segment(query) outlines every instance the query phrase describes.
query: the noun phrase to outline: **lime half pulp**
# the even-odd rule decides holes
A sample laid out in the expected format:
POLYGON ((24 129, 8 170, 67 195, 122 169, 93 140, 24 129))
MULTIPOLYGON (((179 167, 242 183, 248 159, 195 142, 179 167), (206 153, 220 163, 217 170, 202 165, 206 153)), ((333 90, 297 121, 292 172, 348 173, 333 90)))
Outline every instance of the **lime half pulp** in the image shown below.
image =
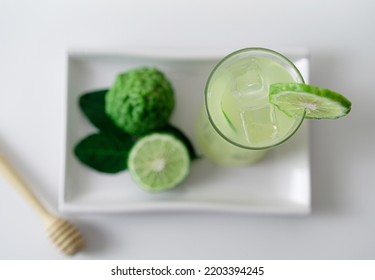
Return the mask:
POLYGON ((169 134, 163 133, 153 133, 138 140, 129 153, 128 162, 128 169, 134 181, 142 188, 148 191, 155 192, 161 191, 173 188, 182 182, 188 174, 190 169, 190 159, 188 151, 185 145, 180 140, 169 134))
POLYGON ((334 119, 342 117, 348 114, 351 109, 351 102, 344 96, 331 90, 306 84, 292 83, 277 83, 270 85, 270 92, 269 99, 270 103, 274 105, 290 117, 295 117, 305 113, 305 118, 310 119, 334 119))

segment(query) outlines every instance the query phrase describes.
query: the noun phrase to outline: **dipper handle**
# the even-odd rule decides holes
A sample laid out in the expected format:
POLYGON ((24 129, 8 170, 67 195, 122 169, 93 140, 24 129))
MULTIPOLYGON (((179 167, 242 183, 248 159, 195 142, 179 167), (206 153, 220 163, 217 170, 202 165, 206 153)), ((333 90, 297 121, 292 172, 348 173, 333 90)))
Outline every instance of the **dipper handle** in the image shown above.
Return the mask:
POLYGON ((48 220, 52 218, 52 216, 46 209, 38 199, 35 195, 30 188, 13 167, 10 163, 4 156, 0 154, 0 172, 10 183, 29 203, 43 218, 48 220))

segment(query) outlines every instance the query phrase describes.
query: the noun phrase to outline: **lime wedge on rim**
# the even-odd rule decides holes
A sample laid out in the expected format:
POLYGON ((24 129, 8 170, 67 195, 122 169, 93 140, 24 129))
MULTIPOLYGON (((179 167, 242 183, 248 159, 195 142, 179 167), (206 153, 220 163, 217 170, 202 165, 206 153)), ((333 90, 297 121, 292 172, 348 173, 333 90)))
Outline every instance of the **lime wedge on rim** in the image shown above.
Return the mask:
POLYGON ((162 133, 152 133, 138 140, 129 152, 128 163, 128 169, 131 176, 136 183, 142 188, 148 191, 157 192, 173 188, 182 182, 188 174, 190 169, 190 157, 187 149, 183 142, 170 134, 162 133))
POLYGON ((294 83, 277 83, 270 85, 269 96, 270 103, 274 105, 290 117, 296 117, 306 112, 305 118, 310 119, 334 119, 342 117, 348 114, 351 109, 351 103, 347 98, 340 94, 331 90, 306 84, 294 83))

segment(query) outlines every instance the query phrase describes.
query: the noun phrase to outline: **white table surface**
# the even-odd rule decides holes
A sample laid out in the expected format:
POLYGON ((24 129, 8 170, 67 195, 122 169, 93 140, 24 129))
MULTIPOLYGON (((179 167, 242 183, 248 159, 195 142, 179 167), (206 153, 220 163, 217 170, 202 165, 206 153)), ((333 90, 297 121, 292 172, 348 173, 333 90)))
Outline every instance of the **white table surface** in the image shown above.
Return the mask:
MULTIPOLYGON (((375 259, 375 112, 374 71, 375 59, 374 18, 375 2, 371 0, 344 1, 334 0, 316 1, 278 0, 252 1, 233 0, 229 1, 199 0, 172 1, 162 0, 115 1, 111 0, 95 1, 0 0, 0 151, 5 154, 35 191, 52 210, 57 211, 58 187, 61 182, 64 138, 63 120, 66 77, 66 49, 71 48, 151 48, 155 50, 177 49, 189 52, 226 50, 231 51, 242 47, 259 46, 277 49, 304 47, 311 51, 311 83, 334 89, 345 94, 354 103, 350 116, 334 121, 311 121, 312 214, 305 216, 249 215, 198 213, 84 214, 68 216, 81 229, 87 240, 87 249, 73 259, 375 259)), ((40 219, 4 179, 0 177, 0 259, 65 259, 47 240, 40 219)))

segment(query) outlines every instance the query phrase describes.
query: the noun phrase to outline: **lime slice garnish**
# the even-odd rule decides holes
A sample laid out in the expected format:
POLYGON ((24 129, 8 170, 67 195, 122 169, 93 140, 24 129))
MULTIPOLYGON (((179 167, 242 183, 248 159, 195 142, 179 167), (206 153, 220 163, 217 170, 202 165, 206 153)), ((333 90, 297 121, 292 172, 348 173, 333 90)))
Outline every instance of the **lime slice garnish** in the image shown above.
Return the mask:
POLYGON ((290 117, 296 117, 306 112, 305 118, 310 119, 334 119, 342 117, 348 114, 351 109, 351 103, 347 98, 340 94, 331 90, 306 84, 292 83, 278 83, 270 85, 270 93, 269 97, 270 103, 274 105, 290 117))
POLYGON ((153 133, 138 140, 129 153, 128 162, 128 169, 134 181, 142 188, 148 191, 157 192, 173 188, 183 181, 189 173, 190 167, 190 159, 188 151, 184 144, 180 140, 169 134, 161 133, 153 133))

